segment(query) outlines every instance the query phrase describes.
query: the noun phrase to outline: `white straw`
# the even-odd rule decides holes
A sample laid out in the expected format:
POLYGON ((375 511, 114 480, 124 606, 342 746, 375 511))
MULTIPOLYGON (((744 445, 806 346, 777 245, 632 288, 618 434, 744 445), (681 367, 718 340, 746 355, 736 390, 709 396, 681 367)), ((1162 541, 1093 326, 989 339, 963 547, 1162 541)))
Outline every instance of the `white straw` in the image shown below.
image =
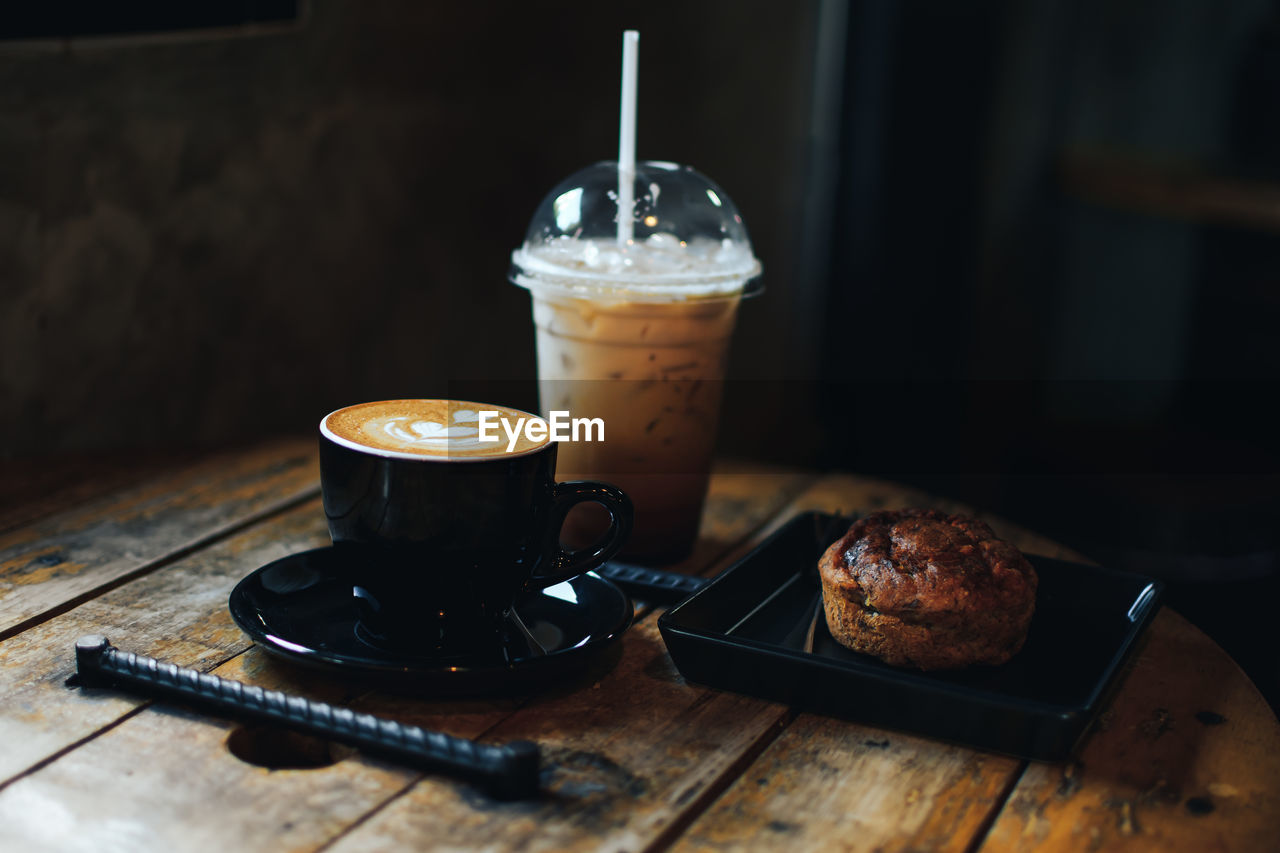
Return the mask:
POLYGON ((617 238, 619 244, 625 245, 633 239, 635 156, 638 50, 639 32, 634 30, 624 31, 618 166, 618 205, 617 238))

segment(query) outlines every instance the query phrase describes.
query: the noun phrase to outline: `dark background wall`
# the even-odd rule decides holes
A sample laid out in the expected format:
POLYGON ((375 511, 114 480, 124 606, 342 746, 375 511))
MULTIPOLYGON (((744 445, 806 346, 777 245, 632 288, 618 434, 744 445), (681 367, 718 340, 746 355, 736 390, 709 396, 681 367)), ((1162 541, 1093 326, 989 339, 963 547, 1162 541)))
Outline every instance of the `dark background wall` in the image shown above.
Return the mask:
MULTIPOLYGON (((180 36, 9 42, 0 48, 0 445, 7 454, 140 445, 220 442, 272 432, 310 430, 326 411, 365 398, 443 395, 456 383, 533 377, 533 337, 527 294, 505 281, 509 259, 541 197, 566 175, 597 160, 616 158, 620 36, 627 25, 643 30, 639 156, 690 163, 730 189, 771 272, 770 308, 747 313, 745 335, 768 341, 786 306, 810 79, 814 7, 771 3, 472 4, 320 1, 305 6, 301 21, 244 38, 200 30, 180 36)), ((744 347, 737 369, 749 373, 769 354, 744 347)), ((532 383, 505 390, 529 408, 532 383)))
MULTIPOLYGON (((285 22, 143 35, 111 34, 35 38, 8 18, 0 50, 0 453, 7 457, 101 449, 202 446, 312 428, 323 413, 349 402, 395 396, 466 396, 534 408, 533 341, 527 294, 504 281, 509 257, 541 196, 572 170, 615 155, 620 31, 642 30, 639 153, 697 166, 729 191, 742 211, 766 270, 766 294, 744 305, 733 351, 720 448, 733 455, 889 476, 1005 514, 1113 564, 1157 573, 1173 582, 1173 601, 1247 659, 1277 588, 1280 475, 1275 414, 1280 364, 1280 13, 1275 0, 1056 0, 898 3, 891 0, 512 4, 312 1, 285 22)), ((1264 656, 1254 678, 1276 692, 1278 664, 1264 656)))

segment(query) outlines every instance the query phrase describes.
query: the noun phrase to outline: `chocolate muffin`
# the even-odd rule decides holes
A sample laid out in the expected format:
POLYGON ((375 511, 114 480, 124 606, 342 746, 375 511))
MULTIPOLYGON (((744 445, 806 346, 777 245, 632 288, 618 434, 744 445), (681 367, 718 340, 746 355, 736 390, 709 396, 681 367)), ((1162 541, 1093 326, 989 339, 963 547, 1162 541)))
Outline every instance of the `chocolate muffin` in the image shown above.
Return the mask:
POLYGON ((1022 648, 1034 608, 1038 576, 1017 547, 997 538, 987 524, 976 519, 929 510, 909 509, 874 513, 853 523, 846 534, 826 551, 819 562, 826 622, 833 638, 850 649, 878 657, 891 665, 916 667, 923 670, 960 668, 970 664, 1002 664, 1022 648))

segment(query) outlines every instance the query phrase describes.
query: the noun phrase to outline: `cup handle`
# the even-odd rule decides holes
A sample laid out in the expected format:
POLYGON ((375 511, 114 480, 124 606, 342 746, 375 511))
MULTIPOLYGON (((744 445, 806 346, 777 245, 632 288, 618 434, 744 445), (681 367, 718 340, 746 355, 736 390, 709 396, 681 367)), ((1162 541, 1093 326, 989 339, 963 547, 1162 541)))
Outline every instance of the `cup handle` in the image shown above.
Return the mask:
POLYGON ((618 488, 605 483, 589 481, 569 481, 555 484, 553 492, 553 516, 555 520, 556 546, 550 560, 550 572, 535 574, 528 583, 529 589, 540 589, 569 579, 599 567, 616 554, 630 534, 633 522, 633 509, 630 499, 618 488), (569 511, 578 503, 593 502, 605 507, 610 516, 610 526, 599 542, 582 549, 568 550, 559 544, 559 532, 569 511))

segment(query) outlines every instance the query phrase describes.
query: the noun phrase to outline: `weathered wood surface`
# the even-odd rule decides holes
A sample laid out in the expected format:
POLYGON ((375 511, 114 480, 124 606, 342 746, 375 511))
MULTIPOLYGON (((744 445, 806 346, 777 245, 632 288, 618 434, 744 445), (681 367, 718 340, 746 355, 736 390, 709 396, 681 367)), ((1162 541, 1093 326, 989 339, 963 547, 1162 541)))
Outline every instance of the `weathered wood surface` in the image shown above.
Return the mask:
MULTIPOLYGON (((551 800, 531 805, 490 804, 483 809, 453 786, 426 779, 335 843, 333 850, 399 850, 427 838, 445 848, 548 850, 642 850, 686 840, 679 834, 727 786, 754 792, 762 787, 750 758, 786 728, 785 743, 793 743, 790 711, 778 705, 685 683, 674 669, 651 618, 632 630, 622 662, 599 686, 548 702, 536 702, 494 729, 497 740, 532 739, 581 766, 568 773, 562 758, 550 773, 551 800)), ((877 781, 897 783, 897 788, 862 790, 872 809, 894 802, 895 794, 912 802, 915 824, 910 846, 920 850, 954 844, 961 850, 996 809, 1022 762, 895 734, 900 744, 887 759, 876 747, 862 747, 870 755, 851 768, 853 779, 878 761, 877 781), (925 783, 937 773, 947 784, 925 783)), ((909 505, 938 505, 923 495, 859 477, 825 477, 805 490, 746 543, 730 551, 717 567, 730 564, 799 512, 813 509, 858 512, 909 505)), ((817 822, 817 836, 776 834, 767 821, 735 830, 732 816, 712 846, 741 847, 751 839, 767 850, 792 840, 803 850, 829 827, 817 822)), ((820 718, 807 718, 831 737, 832 768, 862 731, 864 741, 884 734, 820 718)), ((829 799, 825 785, 812 783, 779 811, 814 816, 829 799)), ((885 844, 899 837, 900 810, 881 815, 879 839, 885 844)), ((813 772, 802 726, 797 766, 813 772)), ((1024 535, 1024 542, 1045 551, 1061 550, 1049 543, 1024 535)), ((846 836, 832 835, 827 842, 840 849, 849 843, 846 836)))
MULTIPOLYGON (((95 631, 113 637, 120 646, 264 686, 279 687, 330 701, 353 702, 356 707, 472 738, 513 713, 525 699, 432 702, 414 698, 342 692, 342 683, 274 662, 248 643, 226 614, 225 599, 234 583, 259 564, 327 541, 319 502, 312 501, 159 568, 0 643, 0 738, 19 747, 1 754, 0 826, 0 848, 37 841, 62 848, 76 839, 110 837, 114 831, 130 835, 151 820, 163 825, 140 849, 167 849, 227 845, 247 849, 314 848, 420 776, 355 757, 339 763, 338 769, 270 771, 244 763, 219 745, 214 757, 205 754, 234 728, 229 723, 205 720, 114 691, 78 691, 64 686, 74 667, 72 646, 77 636, 95 631), (70 806, 52 828, 39 823, 31 806, 62 795, 70 806), (197 766, 205 784, 174 784, 197 766), (277 792, 274 809, 260 799, 262 784, 277 792), (337 810, 329 802, 348 788, 356 792, 337 810)), ((718 479, 707 504, 706 535, 686 567, 725 552, 770 518, 811 476, 761 468, 718 479)), ((454 783, 434 779, 435 784, 453 789, 454 783)))
MULTIPOLYGON (((1038 765, 789 710, 782 706, 685 683, 674 669, 656 630, 657 611, 645 611, 625 637, 620 662, 597 680, 558 685, 531 697, 450 702, 391 696, 276 662, 248 643, 226 615, 225 598, 237 580, 262 562, 328 541, 317 501, 276 513, 201 548, 187 544, 142 563, 106 592, 91 586, 84 602, 0 642, 0 849, 210 849, 285 850, 476 849, 581 850, 734 849, 1268 849, 1280 816, 1280 725, 1245 677, 1216 646, 1174 614, 1162 613, 1112 709, 1072 765, 1038 765), (534 802, 497 804, 468 786, 258 729, 115 693, 67 689, 76 636, 103 631, 123 647, 261 685, 282 688, 490 742, 532 737, 544 746, 546 793, 534 802), (244 758, 272 764, 317 764, 307 769, 268 769, 244 758)), ((678 569, 696 574, 727 565, 805 508, 857 512, 906 505, 954 507, 889 484, 845 475, 814 479, 792 471, 746 467, 717 473, 698 551, 678 569)), ((989 518, 1000 533, 1032 552, 1073 558, 1055 544, 989 518)), ((153 485, 137 488, 162 508, 184 499, 153 485)), ((65 520, 105 503, 96 500, 58 518, 65 520)))
POLYGON ((496 727, 489 737, 500 742, 528 738, 541 744, 545 756, 544 797, 526 803, 499 803, 480 798, 464 787, 434 778, 424 779, 339 840, 332 850, 406 850, 427 842, 445 849, 597 850, 639 850, 658 840, 683 814, 704 804, 778 729, 789 712, 784 706, 686 684, 674 671, 651 614, 627 634, 620 663, 595 685, 540 697, 496 727))
MULTIPOLYGON (((676 850, 762 849, 849 850, 1016 850, 1274 850, 1280 829, 1280 725, 1261 696, 1225 653, 1177 614, 1167 610, 1158 615, 1136 664, 1074 763, 1031 763, 905 735, 802 714, 677 842, 676 850), (1234 733, 1221 731, 1233 719, 1234 733)), ((964 511, 964 507, 861 478, 830 477, 801 497, 798 506, 889 508, 914 505, 964 511)), ((993 528, 1028 552, 1079 560, 1079 555, 989 516, 993 528)))
POLYGON ((64 512, 77 505, 112 492, 125 489, 199 458, 191 451, 154 451, 132 453, 61 455, 51 458, 0 459, 0 531, 8 530, 57 512, 64 512))
POLYGON ((229 452, 131 489, 96 500, 0 536, 0 638, 10 634, 123 579, 147 571, 159 563, 317 493, 316 449, 314 440, 291 440, 262 444, 247 451, 229 452))
MULTIPOLYGON (((755 849, 964 850, 1003 802, 1004 795, 1023 767, 1023 762, 895 732, 889 732, 801 713, 742 775, 674 844, 677 850, 755 849)), ((761 539, 799 512, 811 510, 852 513, 916 506, 965 511, 965 507, 882 481, 852 476, 827 476, 803 493, 761 533, 761 539)), ((1062 547, 994 518, 987 518, 994 528, 1030 552, 1056 556, 1073 556, 1062 547)))
POLYGON ((673 847, 679 851, 753 850, 911 850, 964 851, 998 808, 1023 763, 1013 758, 988 754, 919 737, 803 714, 751 765, 718 802, 690 826, 673 847))
MULTIPOLYGON (((239 759, 227 747, 238 726, 234 723, 166 705, 154 705, 127 719, 42 768, 15 781, 0 794, 0 849, 172 851, 311 849, 356 820, 417 777, 412 771, 353 760, 304 769, 269 769, 239 759)), ((218 669, 218 674, 244 677, 268 687, 283 686, 266 671, 246 672, 238 658, 218 669)), ((87 691, 84 702, 112 698, 96 691, 87 691)), ((280 734, 270 731, 264 737, 279 739, 280 734)))
POLYGON ((1280 850, 1280 727, 1272 710, 1232 659, 1183 618, 1166 608, 1157 616, 1138 659, 1113 703, 1098 719, 1077 760, 1063 765, 1030 764, 992 828, 983 850, 1126 851, 1280 850))
POLYGON ((75 671, 73 644, 82 634, 104 634, 124 649, 207 670, 246 650, 251 644, 227 613, 227 597, 237 581, 258 566, 293 552, 327 544, 328 538, 319 501, 311 501, 266 525, 256 526, 121 586, 0 643, 0 744, 0 784, 134 710, 142 703, 130 695, 99 691, 88 697, 64 684, 75 671))
POLYGON ((1280 742, 1275 717, 1234 663, 1179 616, 1166 610, 1156 619, 1147 644, 1110 709, 1106 711, 1076 760, 1063 764, 1026 763, 892 732, 868 729, 801 714, 708 812, 693 823, 675 850, 772 849, 783 843, 807 850, 969 850, 988 819, 995 819, 979 850, 1186 850, 1274 850, 1280 821, 1280 742))

